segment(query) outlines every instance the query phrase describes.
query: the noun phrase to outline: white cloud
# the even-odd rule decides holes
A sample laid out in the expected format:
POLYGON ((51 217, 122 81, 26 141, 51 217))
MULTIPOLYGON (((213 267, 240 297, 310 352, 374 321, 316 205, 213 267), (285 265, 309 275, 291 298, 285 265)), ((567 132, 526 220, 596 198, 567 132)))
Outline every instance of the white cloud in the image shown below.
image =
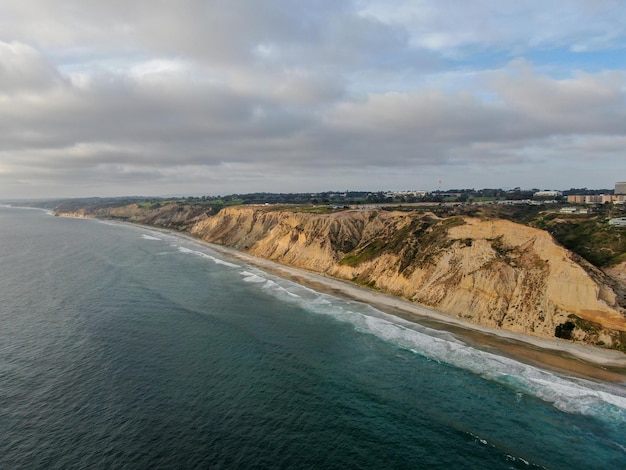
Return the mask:
POLYGON ((587 51, 608 48, 622 48, 626 45, 623 25, 626 20, 626 13, 623 3, 618 0, 600 0, 592 2, 585 0, 556 0, 548 2, 536 0, 520 2, 504 2, 496 0, 482 0, 470 2, 460 2, 453 0, 441 0, 437 2, 422 0, 404 0, 392 3, 373 0, 364 3, 361 14, 387 23, 405 28, 414 47, 429 49, 451 57, 468 54, 475 50, 490 49, 509 50, 515 55, 527 52, 533 48, 565 47, 575 51, 587 51))
POLYGON ((609 181, 626 166, 617 156, 625 135, 626 70, 612 50, 624 46, 626 7, 616 1, 559 0, 555 2, 471 2, 381 1, 193 0, 167 1, 75 0, 7 0, 0 4, 0 123, 0 197, 19 192, 17 180, 50 196, 55 191, 128 195, 127 187, 137 187, 144 194, 183 191, 209 180, 218 192, 333 189, 330 185, 388 188, 426 187, 446 173, 446 181, 482 186, 492 171, 505 181, 507 172, 519 172, 532 187, 532 167, 554 175, 594 174, 585 155, 593 155, 595 168, 605 168, 609 181), (610 50, 610 60, 598 54, 592 71, 577 71, 561 63, 553 67, 516 57, 537 50, 610 50), (579 167, 565 174, 552 169, 573 162, 579 167), (505 57, 492 61, 483 59, 490 54, 505 57))
POLYGON ((545 127, 551 133, 613 133, 626 131, 626 100, 626 71, 614 71, 595 74, 579 73, 568 79, 556 80, 539 75, 526 63, 516 61, 505 71, 493 74, 490 81, 491 88, 506 105, 524 115, 529 119, 545 127))

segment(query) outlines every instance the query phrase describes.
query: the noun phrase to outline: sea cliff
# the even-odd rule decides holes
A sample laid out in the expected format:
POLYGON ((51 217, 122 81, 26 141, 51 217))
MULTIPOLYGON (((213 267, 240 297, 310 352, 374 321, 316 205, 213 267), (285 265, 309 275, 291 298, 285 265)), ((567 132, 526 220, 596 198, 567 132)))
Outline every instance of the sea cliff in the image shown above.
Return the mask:
POLYGON ((626 350, 626 315, 619 276, 610 276, 561 246, 545 231, 501 219, 489 220, 458 216, 441 218, 431 213, 395 212, 380 210, 345 210, 319 213, 297 208, 279 208, 259 206, 227 207, 213 215, 196 207, 172 204, 159 207, 143 207, 133 204, 124 207, 81 210, 61 214, 83 217, 107 217, 183 230, 205 241, 231 247, 259 257, 353 282, 416 302, 473 323, 547 338, 556 336, 573 341, 626 350))

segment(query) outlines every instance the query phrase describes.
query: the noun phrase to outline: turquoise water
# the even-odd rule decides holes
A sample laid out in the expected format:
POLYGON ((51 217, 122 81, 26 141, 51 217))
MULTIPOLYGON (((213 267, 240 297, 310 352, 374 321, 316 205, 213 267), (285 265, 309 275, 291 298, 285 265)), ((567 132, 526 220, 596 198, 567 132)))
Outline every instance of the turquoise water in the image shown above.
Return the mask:
POLYGON ((206 246, 145 228, 88 220, 55 218, 42 211, 0 207, 0 469, 38 468, 370 468, 626 468, 626 386, 596 383, 561 376, 472 348, 450 334, 393 318, 368 306, 320 293, 219 255, 206 246))

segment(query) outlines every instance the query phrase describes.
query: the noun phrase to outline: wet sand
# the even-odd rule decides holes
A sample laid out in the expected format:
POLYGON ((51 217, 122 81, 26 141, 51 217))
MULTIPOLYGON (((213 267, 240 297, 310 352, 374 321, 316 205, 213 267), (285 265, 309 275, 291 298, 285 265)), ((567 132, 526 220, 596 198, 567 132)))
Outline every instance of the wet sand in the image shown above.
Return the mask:
POLYGON ((311 288, 317 291, 367 304, 381 311, 431 328, 450 332, 474 348, 511 358, 530 365, 572 376, 593 380, 607 381, 626 385, 626 354, 618 351, 580 344, 554 338, 541 338, 505 330, 501 330, 471 323, 401 298, 386 294, 345 281, 300 268, 296 268, 258 257, 227 247, 206 242, 187 233, 150 226, 143 226, 147 229, 177 236, 199 244, 205 245, 215 251, 233 259, 239 260, 281 277, 311 288))
POLYGON ((214 250, 230 257, 260 268, 278 276, 312 288, 318 291, 368 304, 386 313, 433 328, 450 332, 475 348, 501 355, 538 367, 582 378, 626 384, 626 354, 617 351, 568 342, 564 340, 539 338, 513 332, 476 325, 394 296, 385 294, 351 283, 299 268, 283 265, 276 262, 260 258, 229 248, 204 242, 188 235, 189 240, 205 244, 214 250))

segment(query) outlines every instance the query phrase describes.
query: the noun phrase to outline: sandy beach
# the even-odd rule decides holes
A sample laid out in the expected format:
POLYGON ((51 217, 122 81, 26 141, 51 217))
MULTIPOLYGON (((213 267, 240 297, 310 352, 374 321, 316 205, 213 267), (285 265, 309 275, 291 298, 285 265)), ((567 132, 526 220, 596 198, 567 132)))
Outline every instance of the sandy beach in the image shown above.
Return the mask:
POLYGON ((260 258, 226 247, 205 242, 186 234, 176 233, 194 242, 204 244, 217 252, 262 269, 268 272, 322 292, 366 303, 384 312, 437 329, 449 331, 476 348, 488 350, 538 367, 552 370, 580 377, 626 384, 626 354, 616 351, 554 339, 539 338, 504 330, 499 330, 467 322, 462 320, 397 297, 379 292, 345 281, 260 258))
MULTIPOLYGON (((587 345, 572 343, 565 340, 534 337, 524 334, 477 325, 398 297, 386 294, 346 281, 303 269, 285 265, 269 260, 253 256, 231 248, 206 242, 187 233, 150 226, 143 226, 149 230, 177 236, 207 247, 232 259, 241 261, 270 273, 322 292, 371 305, 381 311, 432 328, 450 332, 475 348, 485 350, 545 369, 583 378, 626 384, 626 353, 587 345)), ((127 223, 136 227, 142 224, 127 223)))

